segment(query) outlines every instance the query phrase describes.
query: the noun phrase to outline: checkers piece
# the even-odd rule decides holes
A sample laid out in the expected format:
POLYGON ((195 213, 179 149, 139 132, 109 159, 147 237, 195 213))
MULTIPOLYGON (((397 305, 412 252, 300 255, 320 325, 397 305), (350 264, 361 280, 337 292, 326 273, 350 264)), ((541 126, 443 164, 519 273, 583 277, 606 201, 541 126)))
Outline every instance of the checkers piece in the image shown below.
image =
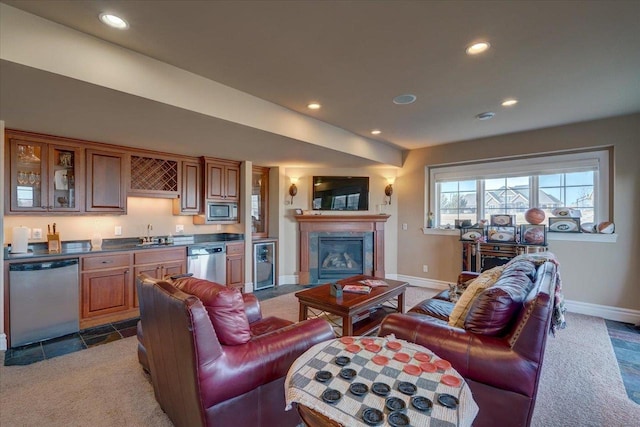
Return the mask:
POLYGON ((357 373, 354 369, 348 368, 343 368, 340 372, 339 374, 342 378, 350 381, 351 380, 357 375, 357 373))
POLYGON ((438 369, 445 370, 447 370, 451 368, 452 367, 451 363, 443 359, 441 359, 434 362, 438 369))
POLYGON ((387 341, 386 347, 391 350, 396 351, 402 348, 402 344, 400 342, 394 341, 389 341, 388 343, 387 341))
POLYGON ((437 369, 436 365, 430 362, 424 362, 419 365, 422 370, 423 371, 429 373, 433 373, 437 371, 437 369))
POLYGON ((403 363, 407 363, 411 358, 408 353, 399 352, 394 355, 394 359, 403 363))
POLYGON ((459 400, 456 397, 449 394, 439 394, 437 399, 438 401, 441 405, 451 409, 456 409, 459 404, 459 400))
POLYGON ((388 397, 385 401, 385 406, 388 410, 392 412, 395 411, 401 411, 406 409, 406 405, 404 401, 401 399, 397 397, 388 397))
POLYGON ((352 383, 349 388, 349 391, 353 394, 357 396, 361 396, 365 394, 369 391, 369 387, 365 384, 363 383, 359 383, 355 382, 357 383, 352 383))
POLYGON ((355 338, 348 336, 344 336, 339 339, 341 343, 342 343, 346 345, 353 344, 355 340, 355 338))
POLYGON ((441 378, 441 382, 446 385, 454 387, 459 387, 461 384, 461 379, 455 376, 451 375, 443 375, 441 378))
POLYGON ((399 411, 395 411, 388 414, 387 419, 388 422, 391 427, 397 427, 408 426, 410 425, 410 421, 409 417, 405 414, 399 411))
POLYGON ((363 338, 359 341, 365 346, 370 345, 375 343, 375 340, 372 338, 363 338))
POLYGON ((433 406, 433 402, 429 399, 423 396, 413 396, 410 401, 412 406, 417 410, 423 412, 427 413, 431 411, 433 406))
POLYGON ((365 349, 370 352, 377 353, 380 351, 381 351, 382 347, 380 345, 373 343, 375 344, 370 344, 365 346, 365 349))
POLYGON ((417 392, 417 388, 415 384, 408 382, 404 382, 404 381, 398 383, 398 390, 402 393, 406 395, 412 395, 416 393, 417 392))
POLYGON ((335 360, 335 364, 339 366, 344 366, 348 365, 351 361, 351 360, 349 357, 345 356, 337 356, 335 360))
POLYGON ((334 389, 326 389, 322 394, 322 400, 326 402, 326 403, 333 404, 337 402, 341 399, 342 395, 343 394, 339 391, 334 389))
POLYGON ((352 353, 358 353, 361 349, 361 347, 359 345, 355 344, 349 344, 351 345, 347 345, 346 350, 352 353))
POLYGON ((431 360, 431 356, 429 354, 421 352, 418 352, 414 354, 414 357, 417 361, 422 362, 428 362, 431 360))
POLYGON ((391 387, 387 384, 379 382, 374 382, 371 387, 371 391, 375 394, 379 396, 385 397, 388 396, 391 390, 391 387))
POLYGON ((422 373, 422 369, 418 366, 416 365, 408 364, 403 367, 403 371, 409 375, 418 376, 422 373))
POLYGON ((388 364, 389 360, 387 357, 379 355, 376 355, 371 359, 373 363, 380 366, 384 366, 388 364))
POLYGON ((376 426, 381 425, 384 421, 384 414, 380 410, 373 408, 365 408, 362 413, 362 418, 365 423, 372 426, 376 426))
POLYGON ((317 372, 316 371, 315 378, 316 380, 323 383, 329 381, 333 376, 332 372, 322 370, 317 372))

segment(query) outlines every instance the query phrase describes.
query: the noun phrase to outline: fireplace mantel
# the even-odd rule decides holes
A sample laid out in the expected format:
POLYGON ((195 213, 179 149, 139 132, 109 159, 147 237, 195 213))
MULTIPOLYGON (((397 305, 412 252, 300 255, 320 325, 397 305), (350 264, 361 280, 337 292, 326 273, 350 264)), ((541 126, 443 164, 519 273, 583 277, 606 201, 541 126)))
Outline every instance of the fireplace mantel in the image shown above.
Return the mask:
POLYGON ((349 232, 372 232, 374 241, 373 266, 373 270, 370 274, 377 277, 385 278, 384 259, 384 225, 390 216, 385 214, 379 215, 296 215, 295 218, 299 224, 300 239, 299 241, 300 261, 299 284, 308 284, 310 281, 309 252, 309 233, 322 232, 336 232, 340 233, 349 232))

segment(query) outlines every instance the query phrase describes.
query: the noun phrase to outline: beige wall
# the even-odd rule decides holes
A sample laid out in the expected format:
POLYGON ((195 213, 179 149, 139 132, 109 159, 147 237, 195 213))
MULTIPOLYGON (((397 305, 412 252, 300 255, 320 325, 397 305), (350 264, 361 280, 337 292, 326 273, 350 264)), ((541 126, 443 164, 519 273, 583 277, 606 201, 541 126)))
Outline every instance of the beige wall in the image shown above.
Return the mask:
MULTIPOLYGON (((385 226, 385 270, 388 275, 397 273, 396 255, 397 251, 398 209, 397 200, 394 193, 390 204, 385 204, 385 198, 384 189, 387 184, 387 178, 396 176, 398 172, 395 168, 382 168, 348 169, 343 168, 327 169, 293 168, 286 168, 281 184, 284 195, 283 226, 281 241, 281 254, 284 258, 281 264, 283 269, 280 273, 290 283, 294 283, 292 277, 298 273, 299 266, 298 251, 298 224, 293 215, 293 209, 312 210, 312 176, 317 175, 354 176, 370 176, 370 197, 368 214, 386 213, 391 215, 385 226), (291 205, 288 191, 291 176, 299 178, 297 186, 298 192, 291 205)), ((323 211, 322 215, 345 214, 342 212, 328 212, 323 211)), ((397 191, 397 184, 394 184, 394 192, 397 191)))
POLYGON ((411 151, 398 175, 398 223, 409 223, 409 231, 399 231, 398 259, 398 272, 406 275, 453 282, 460 270, 461 248, 456 236, 444 236, 424 235, 419 229, 423 226, 425 213, 425 166, 485 159, 595 147, 613 146, 614 159, 614 218, 618 237, 616 243, 605 243, 562 241, 550 241, 550 250, 556 254, 560 262, 565 296, 568 300, 640 311, 640 287, 638 283, 639 270, 636 258, 640 250, 640 229, 637 222, 640 217, 640 114, 619 117, 444 145, 411 151), (422 273, 422 264, 429 264, 429 273, 422 273))

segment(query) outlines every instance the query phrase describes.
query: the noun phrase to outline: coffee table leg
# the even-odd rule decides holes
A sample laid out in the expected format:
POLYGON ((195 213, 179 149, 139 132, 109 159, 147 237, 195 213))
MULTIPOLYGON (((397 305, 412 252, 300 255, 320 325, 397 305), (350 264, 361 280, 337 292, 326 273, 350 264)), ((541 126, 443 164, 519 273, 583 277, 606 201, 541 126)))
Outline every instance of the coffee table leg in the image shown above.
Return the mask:
POLYGON ((308 317, 308 306, 302 303, 300 303, 299 314, 299 321, 302 321, 307 319, 308 317))
POLYGON ((397 309, 399 313, 404 313, 405 311, 405 296, 404 292, 403 292, 399 294, 397 298, 397 305, 398 305, 397 309))
POLYGON ((352 336, 353 334, 353 318, 350 316, 345 316, 341 319, 343 319, 342 332, 342 336, 352 336))

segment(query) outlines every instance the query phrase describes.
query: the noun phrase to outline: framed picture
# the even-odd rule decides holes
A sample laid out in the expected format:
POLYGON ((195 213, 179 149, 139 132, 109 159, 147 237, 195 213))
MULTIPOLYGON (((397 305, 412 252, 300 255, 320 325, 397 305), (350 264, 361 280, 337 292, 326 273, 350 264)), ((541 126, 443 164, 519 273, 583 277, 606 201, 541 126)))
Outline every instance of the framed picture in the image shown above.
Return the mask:
POLYGON ((547 243, 547 234, 546 225, 521 224, 520 229, 520 243, 527 245, 538 245, 545 246, 547 243))
POLYGON ((303 210, 301 209, 295 209, 295 214, 298 215, 303 215, 303 210))
POLYGON ((580 218, 574 217, 549 217, 549 232, 579 233, 581 232, 580 223, 580 218))
POLYGON ((487 242, 516 243, 516 226, 488 226, 487 229, 487 242))
POLYGON ((484 236, 484 229, 480 228, 462 227, 460 233, 460 240, 465 241, 475 241, 484 236))
POLYGON ((497 215, 491 215, 490 218, 490 225, 493 226, 501 226, 499 227, 508 226, 515 226, 515 215, 499 214, 497 215))

